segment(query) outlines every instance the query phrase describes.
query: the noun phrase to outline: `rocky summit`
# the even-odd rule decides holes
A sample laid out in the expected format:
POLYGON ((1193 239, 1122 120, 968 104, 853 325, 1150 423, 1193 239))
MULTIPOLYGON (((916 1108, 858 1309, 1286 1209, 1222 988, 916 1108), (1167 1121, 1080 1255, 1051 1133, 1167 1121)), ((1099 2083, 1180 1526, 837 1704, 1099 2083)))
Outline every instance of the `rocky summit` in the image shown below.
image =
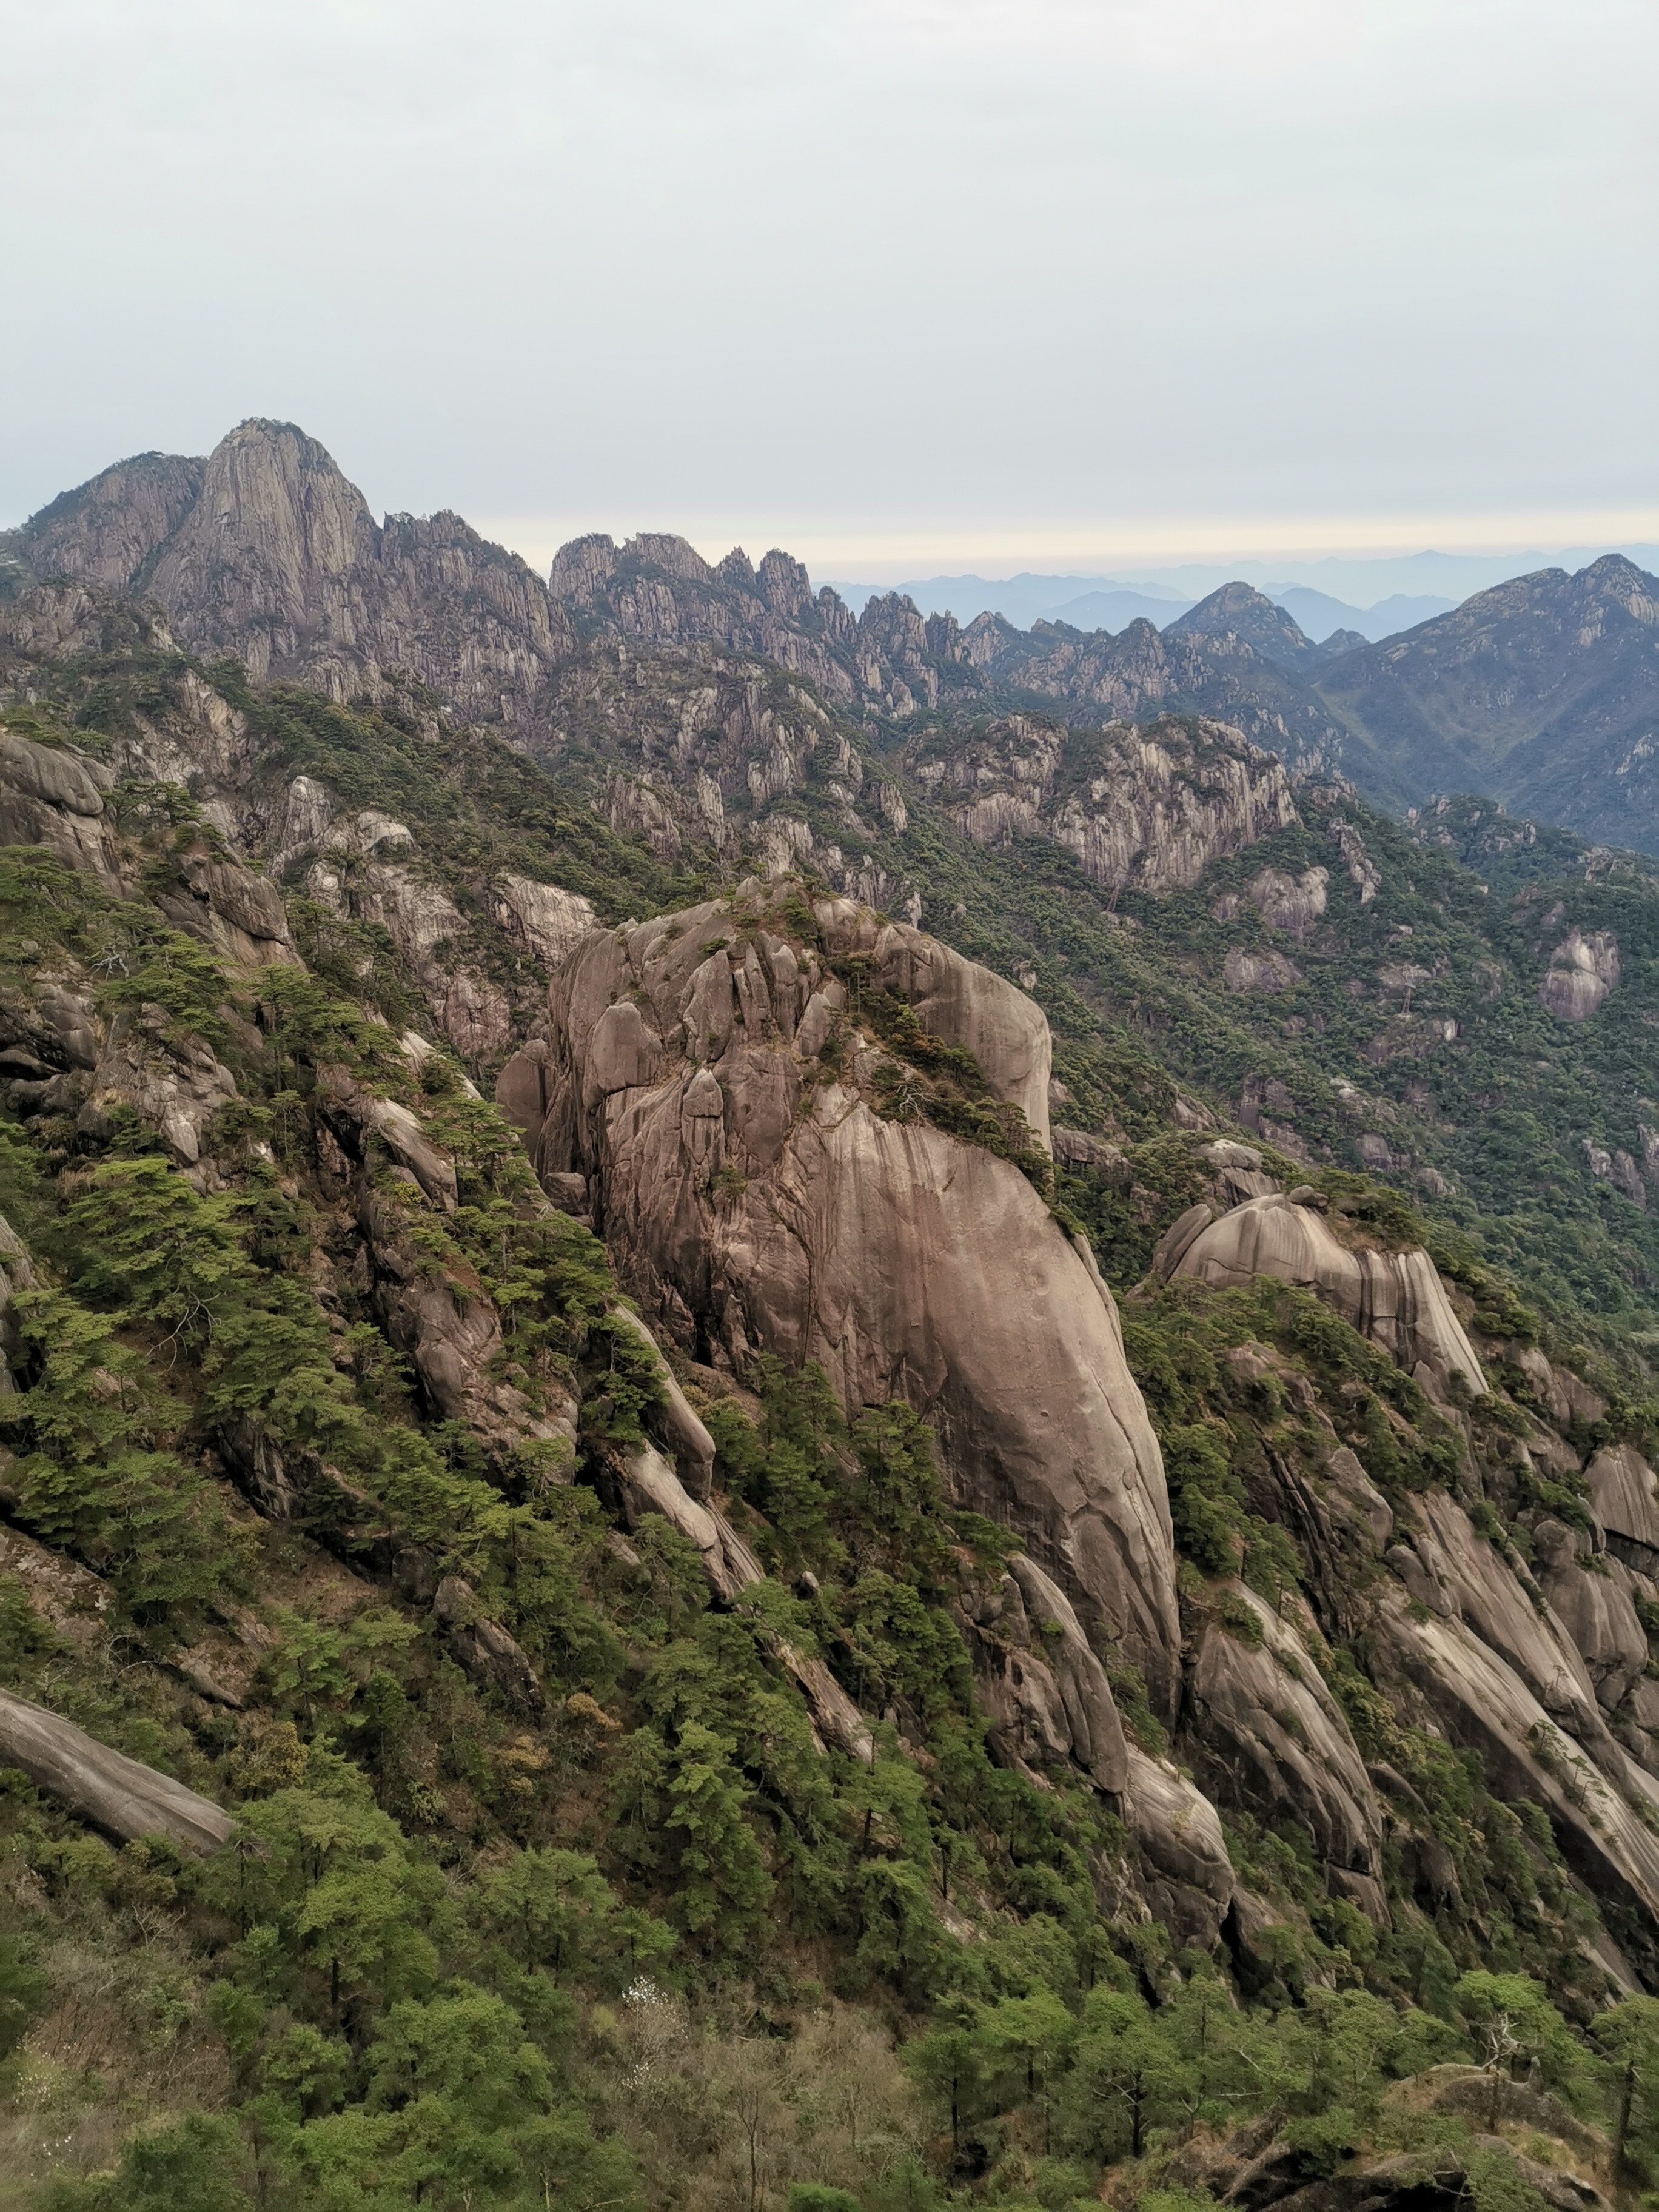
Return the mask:
POLYGON ((1659 2185, 1659 883, 1596 811, 1610 775, 1638 842, 1652 581, 1617 562, 1504 586, 1382 646, 1319 652, 1261 595, 1230 585, 1160 633, 954 622, 878 596, 857 617, 782 551, 708 562, 676 538, 579 538, 542 579, 453 515, 380 520, 313 439, 250 422, 203 461, 143 454, 59 499, 6 541, 0 579, 0 2001, 12 2202, 58 2207, 436 2205, 884 2212, 963 2206, 1594 2210, 1659 2185))

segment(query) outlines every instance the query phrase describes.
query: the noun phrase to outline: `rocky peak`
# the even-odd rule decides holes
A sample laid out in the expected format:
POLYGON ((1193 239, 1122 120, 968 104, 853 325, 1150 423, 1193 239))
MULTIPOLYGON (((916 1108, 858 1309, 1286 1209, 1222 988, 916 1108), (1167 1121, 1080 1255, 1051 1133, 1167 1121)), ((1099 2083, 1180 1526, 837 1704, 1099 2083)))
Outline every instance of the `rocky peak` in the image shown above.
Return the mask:
POLYGON ((229 433, 204 463, 154 454, 118 465, 41 513, 17 535, 20 550, 35 575, 61 574, 159 599, 177 640, 196 652, 236 653, 256 679, 274 676, 305 684, 339 699, 379 692, 387 670, 409 669, 465 720, 532 727, 548 671, 575 641, 567 616, 519 556, 484 541, 457 515, 393 516, 377 527, 363 497, 318 441, 294 425, 252 418, 229 433))
POLYGON ((182 640, 204 649, 223 648, 247 641, 250 665, 262 676, 254 626, 275 622, 296 634, 288 659, 310 633, 338 628, 337 592, 354 569, 374 561, 378 537, 366 502, 319 443, 291 424, 251 419, 228 434, 209 458, 199 497, 162 552, 151 580, 155 595, 167 606, 182 640))
POLYGON ((179 527, 198 499, 207 464, 204 460, 151 452, 119 462, 77 488, 63 494, 32 517, 17 534, 18 550, 34 574, 44 579, 64 578, 125 591, 140 579, 147 564, 179 527))
POLYGON ((1659 780, 1654 775, 1652 736, 1659 696, 1659 659, 1653 648, 1659 617, 1659 580, 1622 556, 1610 554, 1572 575, 1556 567, 1508 580, 1397 637, 1344 654, 1321 671, 1318 688, 1358 735, 1370 739, 1378 768, 1407 796, 1423 799, 1447 784, 1449 759, 1459 787, 1498 799, 1514 813, 1532 815, 1616 845, 1652 850, 1659 844, 1659 780))
POLYGON ((1227 644, 1243 643, 1263 658, 1294 670, 1304 665, 1315 648, 1289 613, 1249 584, 1236 581, 1224 584, 1170 625, 1167 634, 1227 644))
POLYGON ((739 545, 732 548, 716 566, 714 573, 719 580, 744 592, 752 593, 758 588, 756 573, 744 549, 739 545))
POLYGON ((780 549, 774 548, 762 560, 757 580, 761 593, 771 612, 787 621, 796 621, 811 606, 813 595, 806 567, 780 549))
POLYGON ((622 549, 621 560, 656 567, 680 581, 704 583, 713 580, 715 572, 685 539, 672 534, 641 533, 628 541, 622 549))
POLYGON ((549 590, 554 599, 567 601, 585 611, 592 608, 596 595, 616 571, 617 550, 614 541, 607 533, 592 533, 568 542, 556 553, 550 570, 549 590))

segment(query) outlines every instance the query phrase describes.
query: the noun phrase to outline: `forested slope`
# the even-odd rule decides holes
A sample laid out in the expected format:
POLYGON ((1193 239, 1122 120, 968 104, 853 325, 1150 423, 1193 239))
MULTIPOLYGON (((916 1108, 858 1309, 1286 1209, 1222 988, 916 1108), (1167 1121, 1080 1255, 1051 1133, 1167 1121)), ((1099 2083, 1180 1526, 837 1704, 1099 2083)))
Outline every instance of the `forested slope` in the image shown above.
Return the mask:
POLYGON ((1076 733, 1035 715, 853 723, 798 672, 701 641, 641 652, 596 630, 554 660, 541 732, 479 728, 406 673, 342 701, 189 657, 125 598, 77 582, 21 591, 0 609, 0 1075, 4 1085, 4 1686, 210 1800, 235 1826, 207 1853, 106 1808, 96 1826, 18 1763, 4 1770, 9 2191, 63 2204, 760 2204, 817 2186, 871 2207, 1127 2200, 1584 2203, 1644 2186, 1651 2153, 1659 1890, 1652 1218, 1653 890, 1638 866, 1456 809, 1401 830, 1212 721, 1076 733))

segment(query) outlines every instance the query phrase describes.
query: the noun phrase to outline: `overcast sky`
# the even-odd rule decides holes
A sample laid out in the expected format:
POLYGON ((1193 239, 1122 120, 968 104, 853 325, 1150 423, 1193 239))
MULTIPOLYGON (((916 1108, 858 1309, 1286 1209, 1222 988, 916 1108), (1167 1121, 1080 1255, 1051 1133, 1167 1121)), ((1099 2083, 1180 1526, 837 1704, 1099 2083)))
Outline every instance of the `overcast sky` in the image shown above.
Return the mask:
POLYGON ((537 556, 580 529, 678 528, 709 550, 786 542, 828 574, 1451 545, 1533 544, 1659 538, 1659 411, 1651 402, 1659 318, 1659 10, 1651 0, 0 0, 7 312, 0 363, 0 524, 136 449, 200 451, 250 413, 293 418, 324 441, 379 509, 451 507, 537 556))

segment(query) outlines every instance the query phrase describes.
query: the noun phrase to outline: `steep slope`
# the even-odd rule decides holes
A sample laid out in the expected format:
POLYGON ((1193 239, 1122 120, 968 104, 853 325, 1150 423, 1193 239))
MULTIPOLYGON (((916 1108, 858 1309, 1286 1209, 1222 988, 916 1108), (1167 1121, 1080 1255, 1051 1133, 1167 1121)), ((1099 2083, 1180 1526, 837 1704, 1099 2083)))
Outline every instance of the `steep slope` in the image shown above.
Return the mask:
POLYGON ((1285 608, 1247 584, 1227 583, 1165 626, 1164 635, 1225 641, 1247 645, 1255 655, 1293 672, 1304 666, 1313 654, 1314 646, 1285 608))
POLYGON ((337 700, 376 691, 386 672, 410 671, 464 719, 520 728, 532 724, 547 671, 573 641, 568 623, 522 560, 483 540, 455 515, 390 517, 376 526, 362 498, 319 445, 291 425, 251 420, 228 434, 204 463, 152 455, 119 465, 40 512, 15 535, 17 551, 39 578, 66 577, 160 600, 179 641, 198 653, 237 653, 258 680, 271 675, 306 683, 337 700))
POLYGON ((1346 655, 1318 673, 1318 690, 1352 728, 1368 738, 1378 761, 1420 797, 1463 787, 1492 792, 1512 806, 1601 839, 1659 852, 1659 771, 1653 766, 1659 710, 1659 582, 1620 556, 1607 556, 1572 576, 1553 569, 1513 580, 1395 639, 1346 655))
POLYGON ((1078 729, 1039 713, 853 721, 808 677, 739 644, 592 630, 550 668, 530 734, 468 723, 409 672, 343 701, 189 656, 122 591, 68 578, 0 605, 0 1740, 7 1867, 0 2025, 18 2044, 11 2165, 62 2208, 177 2202, 684 2207, 828 2181, 875 2212, 921 2212, 957 2193, 1049 2211, 1158 2183, 1408 2211, 1535 2187, 1568 2212, 1653 2171, 1643 1988, 1659 1986, 1659 1545, 1650 1051, 1659 965, 1652 872, 1470 805, 1395 824, 1202 719, 1078 729))

